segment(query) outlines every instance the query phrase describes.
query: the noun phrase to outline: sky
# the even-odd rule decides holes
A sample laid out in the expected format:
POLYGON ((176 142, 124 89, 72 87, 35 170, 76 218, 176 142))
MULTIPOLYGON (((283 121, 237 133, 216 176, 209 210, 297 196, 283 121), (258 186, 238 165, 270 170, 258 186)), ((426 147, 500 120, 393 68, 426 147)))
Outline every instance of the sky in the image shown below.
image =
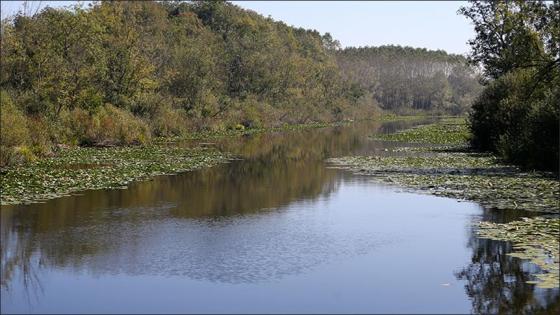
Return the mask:
MULTIPOLYGON (((464 54, 470 51, 466 41, 474 36, 473 26, 462 16, 455 14, 460 6, 466 3, 461 1, 370 1, 260 1, 232 1, 236 5, 285 22, 286 24, 309 29, 314 29, 322 33, 329 32, 336 39, 340 41, 343 47, 352 46, 375 46, 391 44, 432 49, 442 49, 451 53, 464 54)), ((2 18, 17 12, 21 8, 23 1, 7 1, 1 0, 2 18)), ((43 7, 47 5, 55 7, 73 4, 77 1, 42 1, 33 3, 32 7, 43 7)))

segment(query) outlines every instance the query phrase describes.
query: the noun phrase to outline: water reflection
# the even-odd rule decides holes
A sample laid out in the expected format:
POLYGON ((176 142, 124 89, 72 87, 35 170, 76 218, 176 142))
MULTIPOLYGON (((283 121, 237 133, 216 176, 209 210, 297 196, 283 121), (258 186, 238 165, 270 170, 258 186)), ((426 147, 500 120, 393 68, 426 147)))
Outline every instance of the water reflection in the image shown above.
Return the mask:
MULTIPOLYGON (((533 274, 540 272, 539 268, 535 265, 507 255, 513 250, 512 244, 508 242, 476 238, 475 228, 471 227, 468 234, 468 247, 472 249, 471 263, 456 274, 457 279, 466 280, 465 290, 472 301, 472 312, 486 314, 510 313, 523 314, 560 314, 560 291, 556 289, 539 289, 533 284, 527 284, 526 281, 535 280, 533 274)), ((535 213, 516 210, 505 211, 501 210, 483 209, 483 214, 475 219, 501 223, 505 223, 521 219, 521 217, 532 217, 535 213)))
POLYGON ((2 238, 1 254, 2 272, 2 287, 8 287, 17 273, 26 287, 38 283, 37 271, 43 266, 81 266, 92 257, 101 257, 108 260, 107 254, 123 249, 117 245, 128 241, 141 253, 143 245, 138 243, 140 236, 128 233, 131 227, 144 226, 150 227, 150 223, 173 218, 212 218, 253 213, 267 209, 274 209, 298 200, 312 201, 327 195, 336 189, 339 183, 335 176, 336 172, 324 167, 323 160, 327 157, 360 150, 368 143, 362 134, 373 132, 381 127, 380 123, 369 123, 360 128, 334 128, 286 133, 273 133, 256 135, 234 139, 224 139, 215 144, 224 150, 239 155, 242 159, 212 168, 171 176, 161 176, 152 180, 133 184, 127 190, 96 190, 65 198, 60 198, 39 204, 2 207, 0 230, 2 238))
MULTIPOLYGON (((395 144, 368 140, 365 135, 396 130, 414 122, 384 124, 370 123, 352 126, 282 133, 271 133, 217 141, 213 144, 222 150, 234 153, 242 158, 213 168, 171 176, 159 176, 150 181, 135 183, 125 190, 98 190, 27 206, 3 206, 0 212, 2 311, 6 302, 12 302, 10 310, 20 310, 32 299, 50 304, 43 296, 58 297, 46 280, 53 274, 65 277, 64 286, 86 274, 94 279, 109 276, 114 278, 152 276, 198 281, 190 290, 196 290, 201 283, 223 285, 226 294, 229 285, 268 285, 295 275, 307 274, 318 266, 344 258, 363 256, 384 246, 388 246, 411 233, 418 233, 417 238, 433 232, 432 238, 413 247, 397 247, 401 252, 393 258, 404 262, 410 250, 421 250, 420 245, 431 247, 440 237, 421 223, 436 224, 443 230, 462 223, 465 209, 437 198, 399 195, 384 187, 373 186, 368 179, 325 167, 324 160, 329 157, 354 154, 387 154, 384 149, 395 144), (437 209, 440 203, 457 209, 437 209), (28 300, 23 299, 21 291, 27 291, 28 300)), ((471 263, 455 275, 465 283, 466 292, 460 292, 454 297, 460 301, 471 298, 474 312, 534 312, 558 308, 558 290, 537 290, 524 283, 535 270, 504 254, 512 250, 507 243, 475 239, 473 230, 468 231, 468 252, 472 254, 471 263)), ((360 272, 366 273, 386 268, 393 272, 398 271, 373 255, 362 263, 360 272)), ((486 211, 481 215, 493 221, 510 221, 518 214, 486 211)), ((466 249, 458 247, 450 251, 459 237, 444 239, 446 255, 461 256, 466 249)), ((371 283, 367 288, 350 293, 360 296, 385 285, 371 283)), ((336 275, 337 270, 328 270, 322 278, 336 275)), ((434 291, 425 291, 426 299, 438 294, 434 291)), ((456 262, 450 262, 445 268, 456 269, 456 262)), ((419 270, 433 268, 426 262, 419 270)), ((98 296, 103 291, 91 289, 98 296)), ((128 284, 134 277, 122 280, 128 284)), ((395 294, 387 303, 399 297, 395 294)), ((341 304, 354 307, 356 303, 341 304)), ((94 285, 89 277, 87 285, 94 285)))

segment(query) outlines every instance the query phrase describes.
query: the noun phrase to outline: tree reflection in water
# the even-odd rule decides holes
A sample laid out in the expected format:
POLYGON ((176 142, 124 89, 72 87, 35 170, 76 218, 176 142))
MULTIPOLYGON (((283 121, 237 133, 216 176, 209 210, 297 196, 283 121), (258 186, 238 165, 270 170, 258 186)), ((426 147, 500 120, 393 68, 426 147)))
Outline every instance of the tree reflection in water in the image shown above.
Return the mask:
MULTIPOLYGON (((218 147, 242 156, 242 160, 208 169, 171 176, 162 176, 149 181, 132 184, 127 190, 107 190, 89 191, 77 196, 56 199, 40 204, 2 207, 0 214, 0 234, 2 242, 0 248, 1 285, 3 292, 9 292, 11 286, 25 289, 30 297, 41 292, 41 275, 48 269, 69 268, 76 271, 94 271, 98 262, 103 261, 98 273, 108 271, 102 268, 113 264, 107 260, 114 258, 117 265, 122 263, 118 258, 130 253, 131 257, 146 250, 142 242, 150 236, 131 233, 130 226, 157 226, 158 222, 206 219, 251 214, 282 207, 294 202, 311 201, 327 196, 338 189, 340 182, 336 171, 324 167, 324 161, 327 157, 375 152, 384 154, 385 147, 374 141, 368 141, 365 136, 376 130, 389 131, 399 128, 399 124, 375 124, 359 128, 334 128, 289 134, 273 133, 241 138, 234 142, 231 138, 215 142, 218 147)), ((509 243, 477 239, 471 228, 468 245, 472 252, 471 263, 455 275, 466 282, 466 293, 472 300, 472 311, 479 313, 543 313, 560 311, 558 290, 540 290, 526 282, 537 269, 505 254, 512 250, 509 243)), ((498 222, 507 222, 529 214, 485 210, 482 219, 498 222)))
MULTIPOLYGON (((508 242, 477 238, 475 226, 469 228, 469 236, 468 247, 472 249, 471 263, 463 269, 456 273, 456 277, 467 282, 465 286, 466 292, 471 299, 473 313, 493 314, 500 313, 529 314, 560 314, 560 291, 556 289, 540 289, 525 281, 534 280, 532 275, 540 271, 538 267, 525 261, 506 255, 513 250, 512 244, 508 242)), ((534 213, 484 209, 481 220, 503 223, 534 215, 534 213)))
MULTIPOLYGON (((170 218, 193 219, 248 214, 279 207, 298 200, 313 200, 329 194, 337 189, 338 183, 334 171, 324 167, 324 159, 332 155, 343 154, 361 149, 368 142, 363 135, 380 129, 381 123, 365 124, 362 128, 332 128, 285 133, 267 133, 247 137, 221 139, 216 144, 226 151, 235 153, 244 159, 229 164, 173 176, 161 176, 149 181, 134 183, 126 190, 102 190, 88 191, 78 195, 51 200, 45 203, 26 205, 2 206, 0 213, 0 230, 2 242, 0 247, 1 287, 9 291, 10 284, 17 279, 26 290, 36 291, 40 289, 41 267, 72 267, 78 270, 97 258, 112 252, 120 252, 132 244, 137 247, 134 251, 143 251, 137 240, 126 243, 132 236, 126 234, 126 227, 170 218), (92 233, 96 226, 115 227, 108 233, 92 233)), ((398 128, 399 124, 391 124, 388 128, 398 128)))

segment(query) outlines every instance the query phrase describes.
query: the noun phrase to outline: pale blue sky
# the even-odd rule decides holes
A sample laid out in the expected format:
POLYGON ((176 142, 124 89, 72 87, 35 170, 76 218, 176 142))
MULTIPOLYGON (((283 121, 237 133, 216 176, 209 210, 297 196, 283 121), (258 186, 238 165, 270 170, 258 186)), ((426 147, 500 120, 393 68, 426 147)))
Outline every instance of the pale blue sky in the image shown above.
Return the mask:
MULTIPOLYGON (((375 1, 371 2, 351 1, 232 1, 237 5, 257 12, 265 16, 270 16, 276 20, 281 20, 290 25, 316 30, 322 33, 329 32, 345 46, 377 46, 387 44, 395 44, 432 49, 443 49, 449 52, 461 54, 468 52, 467 40, 474 36, 473 28, 465 18, 456 14, 459 7, 466 3, 461 1, 427 1, 423 2, 409 1, 375 1)), ((21 6, 23 1, 1 1, 2 17, 15 13, 21 6)), ((77 1, 42 1, 41 6, 59 6, 72 4, 77 1)), ((38 6, 39 2, 34 2, 33 6, 38 6)))

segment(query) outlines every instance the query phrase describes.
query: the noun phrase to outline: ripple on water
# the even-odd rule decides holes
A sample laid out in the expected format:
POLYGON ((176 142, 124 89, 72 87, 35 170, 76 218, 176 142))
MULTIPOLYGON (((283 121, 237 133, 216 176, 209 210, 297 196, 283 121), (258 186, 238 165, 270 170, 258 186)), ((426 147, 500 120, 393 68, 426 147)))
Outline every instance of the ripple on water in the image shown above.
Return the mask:
MULTIPOLYGON (((369 229, 354 229, 348 234, 345 227, 336 223, 336 217, 323 216, 303 211, 296 207, 286 211, 270 210, 260 214, 206 219, 169 219, 153 220, 148 223, 143 220, 97 225, 85 235, 78 228, 71 232, 78 243, 87 243, 92 235, 96 235, 98 245, 110 248, 99 254, 82 256, 78 268, 93 274, 114 274, 176 276, 184 276, 197 280, 235 284, 278 280, 286 276, 298 274, 324 263, 367 253, 384 244, 394 241, 369 229), (111 241, 117 238, 121 240, 117 244, 111 241)), ((160 213, 170 206, 149 210, 144 209, 141 213, 160 213)), ((122 210, 115 210, 118 214, 122 210)))

